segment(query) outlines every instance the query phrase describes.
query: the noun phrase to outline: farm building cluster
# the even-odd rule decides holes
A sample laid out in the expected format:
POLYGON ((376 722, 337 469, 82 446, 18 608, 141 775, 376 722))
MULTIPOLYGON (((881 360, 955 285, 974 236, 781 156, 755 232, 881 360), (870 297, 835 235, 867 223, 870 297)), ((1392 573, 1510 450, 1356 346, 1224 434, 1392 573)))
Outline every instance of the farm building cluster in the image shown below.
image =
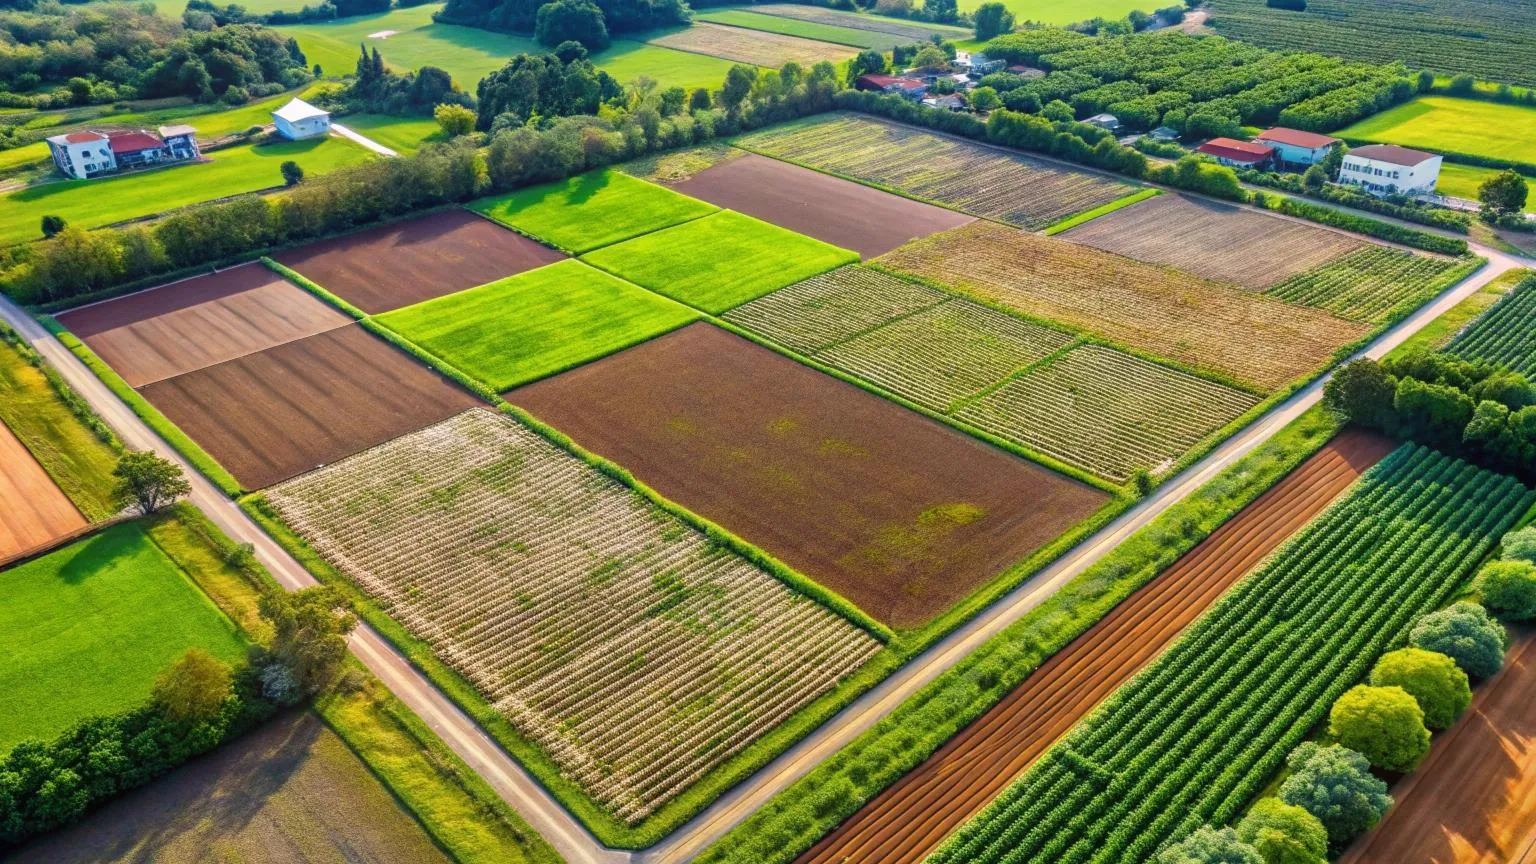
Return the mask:
MULTIPOLYGON (((1433 194, 1438 182, 1443 158, 1439 155, 1395 145, 1371 144, 1354 148, 1344 155, 1337 182, 1360 187, 1373 194, 1433 194)), ((1241 169, 1300 170, 1322 162, 1342 140, 1326 135, 1300 130, 1276 127, 1264 131, 1247 141, 1224 137, 1214 138, 1195 148, 1221 164, 1241 169)))
POLYGON ((142 130, 96 131, 78 131, 52 136, 46 139, 55 165, 66 176, 76 179, 86 179, 127 169, 158 164, 194 161, 201 157, 194 127, 187 125, 160 126, 157 134, 142 130))
MULTIPOLYGON (((897 74, 867 74, 855 79, 855 89, 897 95, 914 102, 954 111, 966 110, 968 106, 964 93, 975 88, 982 76, 1004 70, 1004 62, 990 57, 980 52, 957 51, 954 60, 945 68, 909 68, 897 74)), ((1022 75, 1044 74, 1025 65, 1009 66, 1007 71, 1022 75)))

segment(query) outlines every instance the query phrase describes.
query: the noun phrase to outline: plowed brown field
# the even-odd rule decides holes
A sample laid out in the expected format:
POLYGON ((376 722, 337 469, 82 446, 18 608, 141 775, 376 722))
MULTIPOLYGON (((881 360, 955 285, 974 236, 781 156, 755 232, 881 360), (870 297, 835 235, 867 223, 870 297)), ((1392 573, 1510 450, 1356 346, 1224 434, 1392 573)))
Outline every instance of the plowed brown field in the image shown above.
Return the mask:
POLYGON ((0 424, 0 562, 82 528, 87 524, 85 519, 24 446, 4 424, 0 424))
POLYGON ((566 256, 467 210, 456 208, 314 243, 274 255, 275 259, 368 313, 376 314, 483 284, 560 260, 566 256))
POLYGON ((920 862, 945 837, 999 794, 1071 726, 1151 660, 1228 588, 1320 512, 1366 470, 1392 450, 1395 442, 1369 433, 1349 431, 1342 434, 1174 563, 1169 569, 1114 608, 1104 619, 1058 652, 998 704, 797 860, 803 864, 920 862))

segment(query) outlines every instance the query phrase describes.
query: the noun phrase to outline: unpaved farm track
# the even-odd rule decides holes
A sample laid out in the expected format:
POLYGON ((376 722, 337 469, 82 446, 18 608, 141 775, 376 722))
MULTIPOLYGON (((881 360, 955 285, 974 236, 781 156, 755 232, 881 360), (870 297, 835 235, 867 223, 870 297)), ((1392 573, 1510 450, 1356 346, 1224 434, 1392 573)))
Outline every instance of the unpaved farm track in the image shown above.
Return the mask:
POLYGON ((1393 449, 1392 440, 1359 431, 1346 431, 1229 520, 1161 575, 1114 608, 1105 618, 1052 657, 1003 700, 797 860, 801 864, 841 864, 845 862, 919 862, 950 833, 999 794, 1068 729, 1154 657, 1234 583, 1325 508, 1359 476, 1393 449))
POLYGON ((85 527, 86 520, 25 447, 4 424, 0 422, 0 562, 85 527))

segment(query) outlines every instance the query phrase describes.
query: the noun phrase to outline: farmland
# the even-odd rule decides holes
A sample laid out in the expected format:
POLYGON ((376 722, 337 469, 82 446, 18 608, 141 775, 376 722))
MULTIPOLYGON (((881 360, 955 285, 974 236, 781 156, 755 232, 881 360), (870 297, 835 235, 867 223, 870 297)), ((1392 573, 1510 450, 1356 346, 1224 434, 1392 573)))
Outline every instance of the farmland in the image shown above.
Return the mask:
POLYGON ((228 661, 244 656, 245 646, 234 628, 136 524, 119 525, 4 572, 6 602, 0 605, 0 654, 8 659, 0 669, 0 684, 7 694, 7 708, 0 720, 0 753, 26 738, 50 738, 84 717, 126 709, 144 701, 157 674, 186 648, 197 645, 228 661))
POLYGON ((368 313, 375 314, 479 285, 560 260, 565 256, 469 212, 455 208, 309 244, 275 254, 275 259, 368 313))
POLYGON ((87 526, 86 519, 10 429, 0 421, 0 562, 87 526))
POLYGON ((385 314, 378 321, 499 392, 598 358, 678 327, 699 317, 692 309, 628 283, 574 260, 567 260, 485 285, 385 314))
POLYGON ((892 321, 944 302, 950 296, 936 289, 862 266, 853 265, 834 270, 791 285, 725 313, 725 319, 759 333, 787 347, 810 355, 892 321))
POLYGON ((887 864, 916 864, 948 834, 1004 789, 1053 742, 1152 659, 1223 592, 1323 509, 1394 446, 1389 440, 1361 432, 1346 432, 1221 526, 1150 583, 1119 604, 1097 624, 1057 652, 998 703, 799 859, 800 864, 837 864, 844 861, 878 860, 887 864))
POLYGON ((776 289, 858 259, 857 254, 731 211, 723 211, 582 255, 584 262, 656 292, 709 313, 719 313, 776 289))
MULTIPOLYGON (((1446 162, 1442 163, 1440 176, 1435 191, 1442 195, 1457 197, 1472 201, 1477 201, 1480 187, 1485 182, 1501 172, 1495 169, 1477 167, 1455 163, 1446 162)), ((1525 176, 1528 195, 1525 213, 1536 213, 1536 178, 1525 176)))
POLYGON ((704 21, 650 39, 647 44, 763 67, 778 68, 789 61, 808 67, 822 61, 840 63, 857 54, 857 48, 771 32, 717 24, 704 21))
POLYGON ((947 843, 934 857, 935 862, 988 862, 1031 857, 1061 862, 1147 858, 1164 842, 1187 835, 1202 823, 1228 824, 1277 771, 1286 753, 1306 738, 1330 706, 1417 616, 1447 601, 1505 528, 1531 503, 1532 494, 1517 482, 1411 444, 1402 446, 1368 472, 1350 492, 1214 605, 1154 662, 1037 761, 1021 779, 947 843))
POLYGON ((1490 362, 1528 375, 1536 372, 1536 276, 1528 276, 1509 293, 1449 342, 1445 348, 1447 352, 1469 360, 1490 362))
MULTIPOLYGON (((1132 11, 1152 12, 1159 5, 1151 0, 1075 0, 1071 3, 1061 3, 1050 0, 1004 0, 1004 5, 1013 12, 1020 22, 1035 22, 1052 25, 1064 25, 1099 17, 1111 20, 1123 19, 1132 11)), ((964 0, 959 5, 962 11, 973 11, 983 0, 964 0)))
POLYGON ((1517 162, 1536 163, 1536 154, 1531 153, 1531 142, 1536 136, 1536 108, 1477 99, 1437 95, 1424 95, 1371 116, 1335 133, 1339 137, 1352 141, 1388 143, 1425 149, 1438 153, 1457 153, 1480 157, 1517 162))
POLYGON ((707 9, 695 13, 694 20, 809 39, 833 44, 890 51, 894 46, 913 42, 911 38, 864 29, 801 20, 739 9, 707 9))
POLYGON ((905 43, 925 42, 936 33, 952 40, 970 38, 971 32, 963 28, 875 15, 859 14, 818 6, 771 3, 751 6, 753 12, 792 20, 805 21, 900 36, 905 43))
POLYGON ((1017 442, 1120 483, 1129 479, 1136 470, 1163 471, 1199 441, 1241 415, 1260 401, 1256 396, 1099 346, 1081 345, 1009 381, 958 410, 957 417, 1005 439, 1017 442))
POLYGON ((1306 307, 1298 307, 1160 267, 994 224, 981 222, 916 241, 881 258, 878 263, 945 284, 1035 317, 1056 321, 1190 366, 1212 370, 1261 388, 1276 388, 1328 364, 1336 350, 1363 337, 1370 328, 1306 307))
POLYGON ((1034 230, 1125 196, 1132 187, 1091 174, 1064 169, 1032 157, 856 115, 838 114, 828 118, 779 126, 742 136, 736 143, 749 150, 884 187, 975 215, 1034 230), (1030 195, 1015 194, 1018 188, 1030 189, 1030 195))
POLYGON ((1380 323, 1389 321, 1395 312, 1416 308, 1482 266, 1477 261, 1456 261, 1430 257, 1373 246, 1366 246, 1313 270, 1298 274, 1269 289, 1269 295, 1288 302, 1319 308, 1348 319, 1380 323))
POLYGON ((697 323, 600 361, 510 392, 506 398, 565 432, 582 445, 625 466, 656 491, 747 539, 894 628, 917 627, 1105 504, 1107 496, 707 324, 697 323))
POLYGON ((1176 194, 1164 194, 1100 217, 1060 235, 1064 239, 1150 263, 1172 266, 1205 278, 1263 291, 1288 277, 1325 264, 1363 246, 1354 236, 1217 202, 1176 194))
POLYGON ((866 633, 694 532, 504 416, 472 410, 271 490, 269 502, 316 549, 476 686, 518 729, 539 743, 570 777, 622 819, 635 822, 849 673, 880 648, 866 633))
POLYGON ((478 200, 471 205, 474 210, 572 254, 580 254, 710 214, 719 208, 625 174, 606 169, 582 174, 563 181, 478 200))

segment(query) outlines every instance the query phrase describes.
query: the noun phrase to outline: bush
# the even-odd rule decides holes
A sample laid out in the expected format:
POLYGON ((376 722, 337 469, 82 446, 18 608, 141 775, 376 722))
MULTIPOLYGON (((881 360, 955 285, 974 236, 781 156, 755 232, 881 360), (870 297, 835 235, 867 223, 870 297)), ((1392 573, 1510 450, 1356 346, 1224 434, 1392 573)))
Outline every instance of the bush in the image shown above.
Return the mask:
POLYGON ((1474 678, 1487 678, 1497 673, 1502 666, 1507 645, 1507 634, 1502 625, 1492 618, 1483 607, 1475 603, 1463 601, 1424 616, 1415 624, 1410 633, 1409 642, 1415 647, 1444 654, 1452 658, 1461 669, 1474 678))
POLYGON ((1232 828, 1215 829, 1208 825, 1202 827, 1181 841, 1163 850, 1155 859, 1156 864, 1265 864, 1264 860, 1253 847, 1239 840, 1232 828))
POLYGON ((1329 716, 1329 734, 1342 745, 1366 756, 1372 764, 1386 770, 1404 773, 1412 771, 1428 752, 1430 745, 1430 734, 1424 723, 1424 713, 1413 696, 1401 687, 1357 685, 1345 693, 1334 703, 1329 716))
POLYGON ((1446 655, 1417 648, 1404 648, 1389 653, 1380 658, 1370 674, 1369 683, 1377 687, 1400 687, 1412 696, 1423 711, 1425 725, 1432 729, 1441 730, 1450 727, 1470 703, 1471 693, 1467 675, 1446 655))
POLYGON ((1506 534, 1501 540, 1503 556, 1508 559, 1513 559, 1531 562, 1536 562, 1536 524, 1506 534))
POLYGON ((1371 774, 1369 760, 1359 753, 1339 745, 1322 746, 1306 741, 1289 755, 1286 762, 1292 773, 1282 784, 1279 791, 1279 800, 1303 809, 1319 820, 1326 829, 1332 849, 1341 848, 1360 834, 1374 826, 1393 803, 1385 782, 1371 774))
POLYGON ((1522 560, 1505 560, 1488 563, 1481 571, 1477 580, 1477 586, 1482 602, 1486 608, 1508 620, 1523 621, 1536 617, 1536 564, 1522 560))
POLYGON ((1278 798, 1269 797, 1260 799, 1236 827, 1238 838, 1253 847, 1267 864, 1324 864, 1328 843, 1327 831, 1319 820, 1305 809, 1282 801, 1278 798))

